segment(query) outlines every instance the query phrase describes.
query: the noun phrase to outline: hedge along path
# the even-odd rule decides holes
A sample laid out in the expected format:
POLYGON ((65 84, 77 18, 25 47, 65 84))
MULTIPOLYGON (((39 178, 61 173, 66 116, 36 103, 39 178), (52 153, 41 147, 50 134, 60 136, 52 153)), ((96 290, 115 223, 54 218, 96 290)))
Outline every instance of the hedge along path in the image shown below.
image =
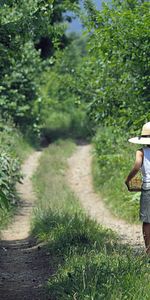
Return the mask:
POLYGON ((95 193, 93 188, 91 171, 92 155, 92 145, 81 145, 77 147, 77 151, 73 155, 73 156, 68 159, 69 170, 68 171, 67 178, 70 185, 75 194, 77 195, 84 209, 90 217, 96 220, 100 224, 107 228, 109 228, 116 232, 121 237, 121 241, 126 244, 129 244, 138 248, 142 250, 144 249, 144 244, 142 234, 142 226, 134 224, 129 224, 123 220, 118 218, 114 217, 106 207, 99 195, 95 193))
POLYGON ((53 267, 50 256, 46 247, 41 244, 37 244, 37 241, 30 236, 30 224, 32 211, 36 197, 33 191, 31 178, 37 167, 41 153, 42 152, 33 152, 25 162, 22 169, 24 176, 23 184, 17 184, 17 191, 19 192, 21 201, 17 212, 12 222, 7 229, 2 231, 0 243, 0 263, 1 267, 0 278, 0 300, 20 300, 47 299, 46 291, 43 286, 53 271, 53 267))

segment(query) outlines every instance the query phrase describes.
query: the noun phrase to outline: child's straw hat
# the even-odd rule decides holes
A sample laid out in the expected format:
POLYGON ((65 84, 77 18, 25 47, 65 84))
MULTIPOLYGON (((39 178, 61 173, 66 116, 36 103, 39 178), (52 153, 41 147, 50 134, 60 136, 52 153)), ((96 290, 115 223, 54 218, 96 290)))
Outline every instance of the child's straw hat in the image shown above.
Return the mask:
POLYGON ((142 128, 141 136, 137 137, 130 138, 129 141, 129 142, 137 144, 141 144, 150 145, 150 122, 149 122, 145 124, 144 124, 142 128))

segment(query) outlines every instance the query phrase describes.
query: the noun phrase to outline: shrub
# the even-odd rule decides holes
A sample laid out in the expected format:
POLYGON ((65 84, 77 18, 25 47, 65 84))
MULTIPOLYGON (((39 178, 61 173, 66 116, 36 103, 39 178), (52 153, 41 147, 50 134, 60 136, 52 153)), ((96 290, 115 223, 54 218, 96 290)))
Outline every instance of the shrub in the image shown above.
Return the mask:
POLYGON ((103 128, 99 129, 93 141, 95 147, 94 154, 95 154, 94 159, 93 167, 94 181, 96 189, 102 194, 104 199, 114 214, 122 217, 130 221, 137 221, 138 219, 139 193, 129 193, 124 183, 125 179, 131 168, 133 163, 133 153, 136 148, 127 143, 127 136, 124 132, 117 130, 116 131, 111 127, 108 128, 103 128))
POLYGON ((20 166, 21 168, 21 163, 25 158, 27 154, 31 151, 31 148, 25 140, 20 132, 16 129, 11 121, 6 124, 4 124, 1 119, 0 124, 0 218, 1 216, 2 210, 8 210, 12 204, 15 204, 17 200, 16 191, 15 187, 17 182, 22 178, 21 173, 20 166))

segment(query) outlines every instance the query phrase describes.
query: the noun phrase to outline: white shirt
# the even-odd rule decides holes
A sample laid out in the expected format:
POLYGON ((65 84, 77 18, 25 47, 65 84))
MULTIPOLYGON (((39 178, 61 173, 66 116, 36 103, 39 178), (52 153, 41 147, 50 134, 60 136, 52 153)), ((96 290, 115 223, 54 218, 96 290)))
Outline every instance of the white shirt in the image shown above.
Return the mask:
POLYGON ((142 188, 146 190, 150 189, 150 147, 147 147, 143 148, 143 155, 144 153, 143 159, 143 163, 141 168, 142 176, 143 183, 142 184, 142 188))

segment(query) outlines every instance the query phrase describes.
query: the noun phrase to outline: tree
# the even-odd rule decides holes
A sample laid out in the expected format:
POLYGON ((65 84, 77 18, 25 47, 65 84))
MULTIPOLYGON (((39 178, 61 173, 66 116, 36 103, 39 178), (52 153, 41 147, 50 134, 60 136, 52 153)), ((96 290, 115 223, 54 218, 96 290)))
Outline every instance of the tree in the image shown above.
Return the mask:
POLYGON ((149 118, 149 100, 150 78, 149 63, 150 65, 149 51, 150 47, 149 40, 150 36, 149 33, 150 23, 149 14, 150 6, 149 2, 137 1, 114 1, 112 6, 104 4, 102 11, 95 11, 94 16, 94 20, 89 19, 88 27, 90 32, 89 45, 89 60, 87 74, 92 74, 90 84, 92 86, 91 95, 91 102, 89 106, 89 113, 98 125, 100 123, 118 125, 126 128, 132 125, 132 129, 137 126, 137 120, 142 123, 149 118))
POLYGON ((78 1, 71 1, 67 0, 62 3, 59 1, 48 0, 44 1, 40 0, 21 1, 13 0, 9 0, 1 2, 0 9, 0 17, 1 21, 0 26, 0 32, 1 36, 0 47, 1 52, 0 63, 1 70, 0 79, 0 108, 2 117, 7 118, 11 116, 16 124, 19 124, 23 129, 27 124, 33 126, 39 118, 38 111, 39 110, 34 108, 38 105, 39 87, 41 78, 40 75, 45 67, 49 64, 49 61, 43 62, 40 57, 46 58, 54 54, 55 48, 62 47, 68 42, 65 36, 65 27, 63 23, 65 19, 64 14, 69 8, 76 12, 78 8, 78 1))

